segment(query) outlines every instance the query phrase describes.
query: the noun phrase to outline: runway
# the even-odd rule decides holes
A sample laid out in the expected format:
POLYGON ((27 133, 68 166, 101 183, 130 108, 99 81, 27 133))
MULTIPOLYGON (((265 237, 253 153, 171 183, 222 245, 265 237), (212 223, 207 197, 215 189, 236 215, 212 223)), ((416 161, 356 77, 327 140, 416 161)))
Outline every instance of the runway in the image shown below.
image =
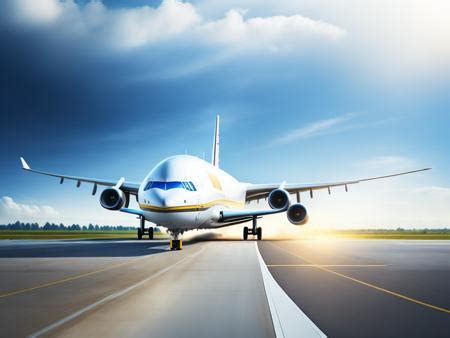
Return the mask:
MULTIPOLYGON (((267 288, 263 279, 255 242, 205 237, 185 243, 183 251, 171 252, 167 250, 167 241, 108 240, 62 241, 0 241, 0 319, 1 335, 11 337, 41 336, 88 337, 275 337, 275 332, 267 288)), ((383 241, 379 240, 291 241, 258 241, 258 248, 273 277, 300 309, 329 337, 388 337, 392 336, 433 337, 446 337, 450 329, 450 313, 444 311, 450 308, 450 243, 443 241, 383 241)))
POLYGON ((57 241, 35 242, 24 241, 17 243, 0 242, 0 316, 2 336, 15 337, 32 336, 103 337, 200 337, 223 336, 248 337, 274 337, 274 331, 264 290, 256 251, 253 243, 231 242, 210 242, 186 243, 184 250, 175 252, 166 251, 167 242, 134 241, 57 241))
POLYGON ((299 241, 263 241, 259 243, 260 251, 273 276, 280 285, 309 318, 329 337, 449 337, 450 328, 450 241, 440 241, 354 240, 301 240, 299 241))

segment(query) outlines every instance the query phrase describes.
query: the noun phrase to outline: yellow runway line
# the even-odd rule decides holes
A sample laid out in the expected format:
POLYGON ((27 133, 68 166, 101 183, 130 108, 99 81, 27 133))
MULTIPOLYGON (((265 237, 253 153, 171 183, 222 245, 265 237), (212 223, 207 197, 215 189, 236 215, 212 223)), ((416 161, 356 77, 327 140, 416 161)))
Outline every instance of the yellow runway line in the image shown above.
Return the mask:
POLYGON ((292 253, 289 251, 270 242, 267 242, 271 245, 293 256, 301 259, 309 263, 317 268, 354 282, 374 289, 408 301, 445 313, 450 314, 450 309, 443 308, 409 297, 401 294, 378 286, 352 277, 332 270, 322 265, 316 264, 310 260, 300 255, 292 253))
POLYGON ((0 294, 0 299, 24 293, 43 288, 64 283, 75 280, 102 272, 103 272, 115 269, 147 257, 148 256, 143 256, 131 260, 103 268, 95 270, 85 273, 69 277, 59 280, 53 281, 43 284, 31 287, 18 290, 0 294))

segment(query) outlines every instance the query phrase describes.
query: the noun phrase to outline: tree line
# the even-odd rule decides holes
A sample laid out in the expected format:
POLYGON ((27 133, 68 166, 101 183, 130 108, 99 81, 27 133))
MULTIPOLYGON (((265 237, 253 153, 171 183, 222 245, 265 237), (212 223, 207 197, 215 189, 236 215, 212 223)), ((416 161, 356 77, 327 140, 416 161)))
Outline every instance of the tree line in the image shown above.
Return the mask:
POLYGON ((17 221, 14 223, 4 224, 0 224, 0 230, 54 230, 77 231, 133 231, 136 229, 135 227, 118 225, 118 226, 90 224, 88 225, 82 225, 76 224, 68 225, 51 223, 47 222, 42 226, 37 223, 26 223, 17 221))

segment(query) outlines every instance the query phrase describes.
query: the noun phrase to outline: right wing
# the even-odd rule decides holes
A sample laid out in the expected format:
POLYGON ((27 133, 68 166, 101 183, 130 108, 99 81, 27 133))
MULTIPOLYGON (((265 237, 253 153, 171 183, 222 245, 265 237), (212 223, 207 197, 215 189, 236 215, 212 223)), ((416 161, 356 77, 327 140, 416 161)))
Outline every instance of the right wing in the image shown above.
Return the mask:
POLYGON ((244 210, 224 210, 220 212, 220 217, 219 222, 247 221, 252 219, 255 217, 260 217, 264 216, 283 212, 287 210, 287 208, 283 208, 281 209, 268 209, 256 210, 252 209, 244 210))
MULTIPOLYGON (((311 197, 313 196, 313 191, 315 190, 328 189, 329 194, 332 187, 344 186, 347 191, 347 185, 355 184, 366 181, 376 180, 381 179, 403 175, 424 171, 432 169, 430 167, 422 169, 404 172, 381 176, 366 178, 355 180, 314 184, 287 184, 282 187, 291 194, 298 194, 301 192, 309 192, 311 197)), ((270 193, 271 191, 280 187, 280 183, 276 184, 248 184, 246 191, 246 201, 257 200, 266 198, 270 193)))
MULTIPOLYGON (((344 186, 347 191, 347 185, 360 183, 361 182, 381 179, 419 172, 432 169, 430 168, 421 169, 381 176, 353 180, 315 184, 256 184, 257 185, 248 184, 246 188, 246 202, 262 199, 266 198, 274 189, 281 188, 285 189, 289 194, 297 194, 297 199, 299 202, 299 193, 302 192, 309 191, 311 198, 313 197, 313 190, 328 189, 329 194, 331 187, 344 186)), ((255 210, 251 209, 245 210, 224 210, 220 212, 219 222, 224 224, 228 222, 245 222, 267 215, 279 213, 286 211, 288 207, 284 208, 278 209, 269 209, 255 210)))
POLYGON ((132 182, 127 182, 122 178, 116 181, 91 178, 64 175, 60 174, 53 173, 32 169, 24 159, 25 158, 20 157, 21 163, 24 170, 36 173, 55 177, 60 178, 61 185, 65 179, 77 181, 77 187, 79 187, 82 182, 91 183, 95 184, 92 193, 94 195, 97 189, 97 185, 106 186, 115 186, 119 188, 125 192, 133 195, 137 195, 139 188, 140 184, 132 182))

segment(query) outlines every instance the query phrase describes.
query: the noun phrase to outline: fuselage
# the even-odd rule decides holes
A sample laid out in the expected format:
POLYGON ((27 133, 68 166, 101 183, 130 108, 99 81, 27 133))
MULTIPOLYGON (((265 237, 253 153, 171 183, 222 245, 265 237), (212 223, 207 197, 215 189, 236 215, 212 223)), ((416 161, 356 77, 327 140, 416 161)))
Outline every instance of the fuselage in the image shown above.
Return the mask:
POLYGON ((241 183, 224 171, 197 157, 186 155, 176 155, 162 161, 149 173, 140 186, 138 194, 139 207, 144 213, 145 219, 149 221, 165 227, 171 230, 187 230, 197 228, 213 228, 221 224, 216 224, 220 217, 220 211, 227 209, 239 209, 245 207, 245 185, 241 183))

